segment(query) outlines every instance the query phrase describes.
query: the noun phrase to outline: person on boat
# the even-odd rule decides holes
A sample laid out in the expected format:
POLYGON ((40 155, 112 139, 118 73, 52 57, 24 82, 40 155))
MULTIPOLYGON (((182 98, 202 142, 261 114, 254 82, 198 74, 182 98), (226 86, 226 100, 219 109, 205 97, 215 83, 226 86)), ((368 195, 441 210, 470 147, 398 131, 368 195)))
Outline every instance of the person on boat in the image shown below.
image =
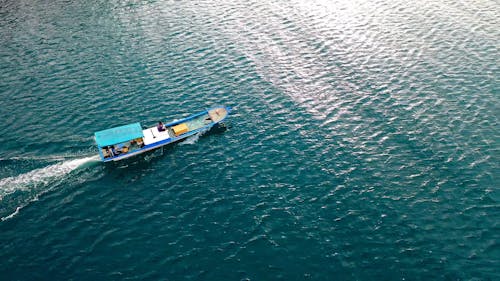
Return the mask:
POLYGON ((161 132, 166 130, 165 126, 164 125, 160 120, 157 126, 158 131, 159 131, 161 132))
POLYGON ((105 158, 112 157, 115 155, 113 153, 109 146, 105 147, 105 149, 106 153, 105 158))
POLYGON ((121 155, 121 151, 117 150, 115 146, 111 146, 112 155, 115 156, 119 155, 120 153, 121 155))

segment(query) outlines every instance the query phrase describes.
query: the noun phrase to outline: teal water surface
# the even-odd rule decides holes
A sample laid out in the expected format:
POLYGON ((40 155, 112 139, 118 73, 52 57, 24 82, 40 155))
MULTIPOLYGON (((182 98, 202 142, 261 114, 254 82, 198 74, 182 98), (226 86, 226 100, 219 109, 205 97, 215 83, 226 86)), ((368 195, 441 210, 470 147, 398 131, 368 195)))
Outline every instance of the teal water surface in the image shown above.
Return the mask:
POLYGON ((363 1, 237 1, 26 1, 0 0, 0 117, 4 124, 0 128, 0 280, 500 280, 499 101, 499 71, 500 7, 497 1, 363 1), (219 103, 233 107, 226 129, 192 137, 183 143, 115 165, 103 165, 97 161, 93 132, 138 121, 147 126, 187 116, 219 103))

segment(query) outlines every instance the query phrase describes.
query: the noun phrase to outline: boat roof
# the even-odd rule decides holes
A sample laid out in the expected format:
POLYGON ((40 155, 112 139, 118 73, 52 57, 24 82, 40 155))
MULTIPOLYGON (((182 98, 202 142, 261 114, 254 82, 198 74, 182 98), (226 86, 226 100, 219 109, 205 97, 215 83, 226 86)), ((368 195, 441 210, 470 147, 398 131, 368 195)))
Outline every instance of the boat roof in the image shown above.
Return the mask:
POLYGON ((140 123, 134 123, 132 124, 126 125, 113 128, 96 132, 95 133, 95 139, 98 146, 101 147, 112 145, 143 137, 142 127, 141 127, 140 123))

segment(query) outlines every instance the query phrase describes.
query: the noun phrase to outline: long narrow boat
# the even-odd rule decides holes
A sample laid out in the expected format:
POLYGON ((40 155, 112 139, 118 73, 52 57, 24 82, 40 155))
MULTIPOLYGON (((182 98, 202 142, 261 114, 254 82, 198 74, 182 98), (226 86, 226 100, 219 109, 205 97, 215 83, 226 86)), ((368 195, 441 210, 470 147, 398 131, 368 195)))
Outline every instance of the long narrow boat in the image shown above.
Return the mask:
POLYGON ((97 144, 100 157, 103 162, 117 161, 155 149, 170 144, 180 141, 198 133, 207 131, 223 121, 231 111, 231 107, 219 106, 203 111, 183 119, 174 121, 164 125, 160 123, 158 126, 143 129, 140 123, 135 123, 95 132, 95 140, 97 144))

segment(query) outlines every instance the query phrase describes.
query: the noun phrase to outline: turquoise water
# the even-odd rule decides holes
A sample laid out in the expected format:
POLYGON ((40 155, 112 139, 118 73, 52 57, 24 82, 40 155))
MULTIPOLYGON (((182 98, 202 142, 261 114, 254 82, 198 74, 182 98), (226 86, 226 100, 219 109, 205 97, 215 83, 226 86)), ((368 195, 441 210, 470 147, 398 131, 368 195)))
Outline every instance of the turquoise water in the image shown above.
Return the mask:
POLYGON ((500 7, 497 1, 236 1, 25 1, 1 0, 0 5, 0 117, 4 124, 0 128, 0 280, 477 280, 500 280, 499 104, 499 71, 500 7), (93 132, 138 121, 152 127, 159 120, 174 120, 217 104, 234 107, 225 130, 194 137, 181 144, 117 165, 103 165, 96 161, 93 132))

